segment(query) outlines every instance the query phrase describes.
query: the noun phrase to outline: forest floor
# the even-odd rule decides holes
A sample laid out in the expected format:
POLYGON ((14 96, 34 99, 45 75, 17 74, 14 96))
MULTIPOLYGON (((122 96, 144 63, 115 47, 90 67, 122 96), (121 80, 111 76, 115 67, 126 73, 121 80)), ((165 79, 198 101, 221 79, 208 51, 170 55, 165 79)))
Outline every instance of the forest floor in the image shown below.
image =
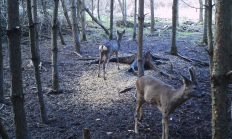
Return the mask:
MULTIPOLYGON (((41 60, 44 62, 41 71, 41 77, 49 124, 41 124, 40 114, 33 68, 30 64, 30 50, 29 46, 22 45, 23 88, 25 95, 25 107, 29 132, 32 139, 82 139, 82 129, 88 128, 92 139, 156 139, 161 138, 162 134, 161 113, 157 108, 145 104, 143 105, 144 115, 144 119, 139 125, 139 134, 134 134, 134 115, 136 103, 134 96, 135 89, 119 94, 119 92, 129 87, 135 87, 136 76, 126 71, 131 65, 125 64, 120 64, 120 70, 117 69, 116 63, 110 62, 107 69, 106 80, 97 77, 98 69, 98 64, 88 65, 92 60, 83 60, 90 58, 99 59, 99 42, 105 39, 100 35, 81 44, 81 51, 82 59, 73 53, 74 49, 70 35, 66 35, 66 41, 67 45, 58 45, 59 52, 58 56, 59 62, 59 85, 64 89, 64 93, 58 94, 48 94, 52 87, 51 49, 50 40, 41 40, 41 60)), ((187 69, 193 65, 196 69, 196 74, 199 75, 197 80, 200 87, 207 95, 201 99, 193 98, 186 102, 176 109, 174 113, 170 115, 169 133, 170 139, 210 139, 212 135, 211 130, 211 104, 209 70, 209 66, 204 66, 193 60, 189 62, 178 56, 170 55, 171 37, 171 30, 162 29, 166 25, 170 25, 162 22, 156 22, 157 30, 153 36, 145 32, 143 46, 145 51, 150 51, 153 55, 170 59, 167 61, 162 61, 157 67, 177 78, 178 79, 170 79, 153 70, 146 70, 144 75, 152 75, 177 88, 183 84, 180 74, 190 77, 187 69), (170 65, 173 64, 173 73, 170 72, 170 65)), ((206 51, 207 45, 201 44, 203 27, 202 25, 189 25, 183 24, 188 30, 180 30, 177 34, 177 42, 178 52, 182 55, 190 59, 196 59, 200 61, 208 63, 209 59, 206 51)), ((137 41, 131 40, 132 36, 132 32, 126 30, 126 34, 123 38, 121 50, 119 56, 128 56, 137 51, 137 41)), ((1 111, 0 116, 4 119, 3 122, 10 137, 15 139, 11 106, 5 106, 1 111)), ((4 70, 6 100, 10 102, 9 93, 10 95, 10 79, 8 49, 5 46, 4 70)), ((104 31, 90 28, 91 32, 96 34, 104 31)), ((231 92, 231 85, 228 102, 231 102, 232 97, 231 92)), ((230 122, 229 126, 230 136, 232 132, 232 125, 230 122)), ((148 29, 143 29, 147 32, 148 29)))

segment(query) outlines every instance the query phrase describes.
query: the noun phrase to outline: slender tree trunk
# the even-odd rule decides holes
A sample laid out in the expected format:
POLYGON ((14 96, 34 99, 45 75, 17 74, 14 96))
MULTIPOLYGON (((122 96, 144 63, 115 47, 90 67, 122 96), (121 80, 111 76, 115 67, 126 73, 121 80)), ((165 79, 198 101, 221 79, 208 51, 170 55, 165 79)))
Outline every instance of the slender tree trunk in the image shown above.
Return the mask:
POLYGON ((86 31, 85 26, 86 22, 85 9, 85 0, 82 0, 82 9, 81 13, 82 23, 82 39, 80 40, 85 41, 87 41, 86 35, 86 31))
POLYGON ((139 21, 138 30, 139 28, 138 33, 138 44, 137 51, 138 67, 138 77, 140 77, 144 75, 144 69, 143 62, 144 64, 143 48, 143 32, 144 16, 144 0, 139 0, 139 10, 138 23, 139 21))
POLYGON ((72 20, 73 18, 72 23, 72 31, 74 39, 74 43, 75 51, 78 53, 80 53, 80 44, 78 30, 78 24, 76 16, 76 8, 75 4, 76 0, 72 0, 71 3, 72 11, 71 9, 72 15, 72 20))
POLYGON ((98 0, 97 7, 98 15, 98 19, 101 20, 100 17, 100 0, 98 0))
POLYGON ((0 117, 0 134, 2 138, 3 139, 9 139, 9 137, 6 131, 2 122, 2 119, 0 117))
POLYGON ((113 38, 113 18, 114 4, 114 0, 111 0, 110 7, 110 31, 109 40, 112 40, 113 38))
POLYGON ((151 16, 151 28, 150 33, 153 34, 154 34, 154 30, 155 32, 154 28, 155 24, 154 15, 154 0, 150 0, 150 4, 151 16))
MULTIPOLYGON (((4 81, 3 66, 3 58, 2 43, 2 36, 1 38, 2 34, 1 22, 0 23, 0 103, 5 103, 4 92, 4 81)), ((2 20, 1 6, 2 8, 2 2, 0 2, 0 21, 2 21, 1 18, 2 20)))
POLYGON ((61 0, 62 6, 64 13, 65 17, 70 28, 72 29, 72 25, 70 20, 68 14, 65 4, 65 1, 63 0, 61 0))
MULTIPOLYGON (((36 44, 36 29, 35 25, 32 20, 31 5, 31 0, 27 0, 27 7, 29 26, 29 32, 30 44, 31 50, 32 60, 34 67, 35 76, 37 88, 37 93, 39 101, 40 108, 40 112, 42 123, 45 123, 45 125, 48 121, 46 112, 45 103, 44 101, 42 88, 41 83, 40 73, 39 68, 39 63, 40 65, 38 51, 36 44)), ((34 19, 35 21, 35 18, 34 19)))
POLYGON ((41 0, 42 6, 43 11, 44 19, 46 22, 46 23, 50 23, 50 20, 49 15, 47 11, 47 1, 45 0, 41 0))
POLYGON ((92 0, 92 13, 94 16, 94 0, 92 0))
POLYGON ((173 0, 172 15, 172 42, 171 49, 170 53, 173 55, 177 55, 177 54, 178 50, 177 52, 176 39, 176 25, 177 19, 176 21, 177 13, 177 1, 179 0, 173 0))
POLYGON ((13 0, 8 0, 7 3, 7 8, 8 6, 7 13, 7 29, 8 43, 9 51, 10 63, 11 89, 10 96, 11 98, 13 115, 15 130, 16 139, 29 139, 29 133, 27 128, 26 113, 25 115, 24 102, 23 86, 22 73, 22 64, 21 53, 20 38, 21 28, 20 30, 19 15, 19 1, 13 0))
POLYGON ((207 0, 205 0, 205 3, 206 7, 205 5, 204 19, 204 25, 203 34, 203 38, 202 42, 207 44, 208 43, 207 38, 207 8, 208 10, 207 5, 207 0))
POLYGON ((199 22, 198 20, 199 24, 201 22, 203 22, 203 4, 202 0, 199 0, 200 9, 199 16, 199 22))
POLYGON ((231 16, 230 8, 231 4, 231 1, 225 0, 218 0, 216 5, 215 22, 215 36, 213 60, 214 63, 211 77, 212 103, 212 139, 228 139, 229 135, 228 122, 228 88, 229 79, 225 76, 229 69, 229 65, 230 61, 229 56, 230 55, 229 50, 231 46, 231 30, 230 26, 231 16))
POLYGON ((122 13, 123 17, 124 25, 126 26, 127 25, 127 21, 126 16, 124 12, 124 7, 122 3, 121 4, 121 0, 118 0, 122 13))
MULTIPOLYGON (((35 24, 38 22, 37 13, 37 0, 32 0, 32 6, 31 4, 32 8, 32 14, 33 12, 32 16, 32 19, 35 24)), ((40 64, 40 46, 39 39, 39 35, 37 30, 38 30, 36 26, 35 27, 36 31, 35 32, 35 39, 36 45, 37 49, 36 47, 38 55, 38 60, 40 64)))
POLYGON ((81 18, 81 1, 79 0, 77 0, 77 20, 80 24, 81 18))
MULTIPOLYGON (((230 61, 232 61, 232 47, 229 47, 229 53, 231 54, 229 56, 230 56, 230 58, 229 57, 230 61)), ((231 7, 230 9, 230 13, 232 17, 232 3, 230 4, 230 7, 231 7)), ((230 26, 232 30, 232 18, 230 19, 230 26)), ((229 69, 232 70, 232 62, 230 62, 230 68, 229 69)), ((232 31, 231 31, 231 35, 230 36, 232 41, 232 31)), ((231 120, 232 120, 232 110, 231 110, 231 120)), ((232 105, 232 102, 231 102, 231 105, 232 105)), ((232 82, 232 80, 231 81, 230 83, 232 82)), ((231 78, 232 79, 232 77, 231 78)), ((232 45, 232 44, 231 45, 232 45)), ((231 106, 232 107, 232 106, 231 106)), ((231 108, 232 109, 232 108, 231 108)))
POLYGON ((135 4, 134 2, 135 6, 134 13, 134 24, 133 37, 132 39, 135 40, 136 38, 136 34, 137 30, 136 32, 137 28, 137 17, 136 19, 137 13, 137 0, 135 0, 135 4))
POLYGON ((213 8, 212 4, 212 0, 208 0, 208 11, 207 15, 208 13, 207 18, 208 18, 207 21, 207 28, 208 44, 208 48, 210 49, 208 49, 210 68, 210 74, 212 73, 213 63, 213 42, 212 27, 212 6, 213 8))
POLYGON ((62 34, 62 26, 59 26, 59 34, 61 42, 62 45, 66 45, 64 38, 62 34))
MULTIPOLYGON (((124 0, 124 3, 123 6, 124 6, 125 21, 126 21, 126 23, 127 23, 127 0, 124 0)), ((127 24, 126 25, 127 25, 127 24)))
POLYGON ((52 28, 52 38, 51 36, 52 40, 51 42, 52 50, 52 91, 55 92, 62 92, 62 90, 59 85, 59 78, 58 61, 58 50, 57 43, 58 27, 58 6, 59 0, 53 0, 53 11, 52 28))

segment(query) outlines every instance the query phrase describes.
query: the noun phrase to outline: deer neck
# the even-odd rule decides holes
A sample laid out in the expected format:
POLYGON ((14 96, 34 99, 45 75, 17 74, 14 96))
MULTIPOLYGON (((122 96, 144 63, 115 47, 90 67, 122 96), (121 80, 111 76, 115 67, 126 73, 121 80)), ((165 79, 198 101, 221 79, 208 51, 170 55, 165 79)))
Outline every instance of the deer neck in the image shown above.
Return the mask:
POLYGON ((184 85, 182 86, 178 89, 177 89, 173 92, 173 96, 171 97, 170 106, 172 110, 171 113, 174 112, 175 109, 190 98, 186 97, 185 92, 185 90, 186 86, 184 85))

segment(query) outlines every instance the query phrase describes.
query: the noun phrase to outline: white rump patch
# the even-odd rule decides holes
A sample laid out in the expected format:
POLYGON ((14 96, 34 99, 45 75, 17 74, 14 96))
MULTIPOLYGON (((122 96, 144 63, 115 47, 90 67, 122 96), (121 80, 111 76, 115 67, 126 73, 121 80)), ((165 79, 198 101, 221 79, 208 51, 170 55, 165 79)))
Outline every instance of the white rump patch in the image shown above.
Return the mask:
POLYGON ((99 50, 103 51, 101 50, 107 50, 107 47, 104 45, 100 45, 99 48, 99 50))

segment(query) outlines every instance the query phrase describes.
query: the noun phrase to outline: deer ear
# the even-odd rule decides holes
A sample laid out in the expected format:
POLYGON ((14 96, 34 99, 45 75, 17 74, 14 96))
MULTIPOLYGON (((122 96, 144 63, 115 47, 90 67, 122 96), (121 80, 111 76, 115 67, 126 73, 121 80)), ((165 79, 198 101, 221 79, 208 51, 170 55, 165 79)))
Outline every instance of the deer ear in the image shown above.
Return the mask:
POLYGON ((190 77, 191 81, 192 81, 196 82, 196 78, 195 69, 194 67, 190 67, 189 69, 190 77))
POLYGON ((121 33, 124 34, 125 34, 125 30, 121 33))
POLYGON ((119 31, 117 29, 117 33, 119 36, 119 31))
POLYGON ((187 78, 184 76, 180 74, 181 78, 182 76, 183 82, 183 83, 187 85, 191 84, 191 81, 187 78))

